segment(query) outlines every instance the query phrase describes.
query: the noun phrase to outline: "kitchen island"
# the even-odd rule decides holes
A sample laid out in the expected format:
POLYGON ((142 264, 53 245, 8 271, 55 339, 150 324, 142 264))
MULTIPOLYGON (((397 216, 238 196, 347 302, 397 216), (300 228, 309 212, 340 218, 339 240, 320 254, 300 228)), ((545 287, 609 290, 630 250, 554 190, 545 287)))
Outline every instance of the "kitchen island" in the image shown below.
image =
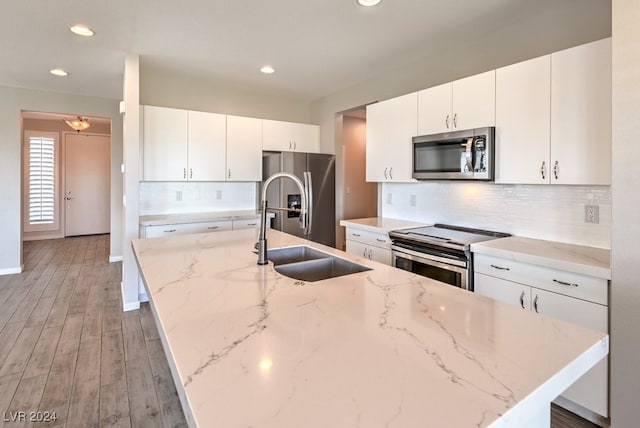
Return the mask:
POLYGON ((372 268, 372 270, 316 282, 303 282, 277 274, 272 264, 258 267, 252 245, 257 241, 256 229, 134 240, 133 246, 185 415, 190 426, 211 427, 428 427, 542 426, 549 423, 549 403, 608 353, 608 336, 536 314, 394 268, 269 229, 267 235, 269 248, 305 244, 372 268))

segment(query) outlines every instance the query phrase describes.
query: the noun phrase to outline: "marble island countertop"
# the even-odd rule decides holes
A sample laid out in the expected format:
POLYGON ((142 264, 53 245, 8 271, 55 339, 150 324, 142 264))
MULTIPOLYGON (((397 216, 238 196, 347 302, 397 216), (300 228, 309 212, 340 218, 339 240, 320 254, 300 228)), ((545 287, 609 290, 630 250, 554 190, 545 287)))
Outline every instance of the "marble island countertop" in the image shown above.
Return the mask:
POLYGON ((532 420, 548 420, 549 402, 608 353, 608 336, 513 307, 435 281, 272 230, 267 231, 269 248, 306 244, 370 267, 374 270, 302 285, 275 272, 273 265, 257 266, 253 247, 258 235, 256 229, 207 234, 185 235, 133 241, 133 246, 189 426, 212 427, 404 427, 444 426, 449 427, 530 426, 532 420))

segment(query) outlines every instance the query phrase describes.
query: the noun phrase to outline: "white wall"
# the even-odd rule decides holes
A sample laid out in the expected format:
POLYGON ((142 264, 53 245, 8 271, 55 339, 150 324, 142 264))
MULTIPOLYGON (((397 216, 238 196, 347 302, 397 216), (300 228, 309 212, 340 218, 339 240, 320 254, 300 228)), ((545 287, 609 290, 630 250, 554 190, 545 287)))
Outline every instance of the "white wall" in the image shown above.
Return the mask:
POLYGON ((611 212, 611 192, 609 186, 508 185, 488 183, 424 182, 403 184, 383 184, 381 194, 382 216, 431 223, 438 222, 510 233, 519 236, 606 248, 610 248, 611 212), (598 224, 584 222, 584 204, 598 204, 600 220, 598 224), (416 205, 412 207, 412 196, 416 205))
POLYGON ((613 202, 612 231, 612 273, 610 313, 611 319, 611 420, 613 428, 638 427, 638 402, 640 395, 640 265, 640 170, 637 165, 640 154, 638 139, 640 132, 640 27, 637 22, 640 17, 640 2, 636 0, 613 0, 613 30, 612 34, 613 50, 613 116, 612 197, 613 202))
POLYGON ((257 206, 257 183, 253 182, 242 183, 238 182, 172 182, 168 183, 162 182, 140 182, 139 211, 140 215, 165 214, 176 214, 202 212, 213 212, 243 210, 255 210, 257 206))
POLYGON ((4 184, 0 189, 0 260, 0 274, 16 272, 22 264, 21 219, 21 191, 20 187, 22 166, 21 159, 21 110, 69 114, 74 114, 110 118, 112 122, 112 129, 111 220, 111 255, 120 255, 122 247, 121 232, 122 228, 121 215, 122 182, 119 167, 122 161, 122 121, 118 111, 118 100, 56 93, 0 86, 0 182, 4 184))
POLYGON ((310 123, 310 106, 308 102, 275 94, 270 95, 251 92, 243 88, 235 88, 227 84, 223 85, 213 85, 200 79, 196 76, 182 76, 178 70, 170 72, 146 68, 142 63, 140 71, 140 105, 151 105, 242 116, 306 123, 310 123))

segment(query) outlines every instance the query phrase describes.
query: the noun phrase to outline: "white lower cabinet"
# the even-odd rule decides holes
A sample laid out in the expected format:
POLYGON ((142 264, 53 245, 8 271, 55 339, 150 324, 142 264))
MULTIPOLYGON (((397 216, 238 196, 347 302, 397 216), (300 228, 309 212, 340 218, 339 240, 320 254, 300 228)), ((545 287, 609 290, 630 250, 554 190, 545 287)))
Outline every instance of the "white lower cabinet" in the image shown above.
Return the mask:
POLYGON ((375 232, 348 227, 346 230, 346 252, 355 255, 359 256, 388 265, 392 265, 391 242, 387 232, 375 232))
MULTIPOLYGON (((476 254, 474 258, 474 292, 516 306, 604 333, 608 333, 607 280, 491 256, 476 254)), ((599 363, 562 394, 562 397, 604 417, 608 417, 608 363, 606 359, 599 363)), ((580 408, 570 410, 580 412, 580 408)))
POLYGON ((226 220, 222 221, 201 222, 193 223, 185 223, 164 225, 152 226, 148 226, 144 227, 144 238, 149 238, 175 235, 196 233, 215 232, 228 230, 232 230, 232 221, 226 220))

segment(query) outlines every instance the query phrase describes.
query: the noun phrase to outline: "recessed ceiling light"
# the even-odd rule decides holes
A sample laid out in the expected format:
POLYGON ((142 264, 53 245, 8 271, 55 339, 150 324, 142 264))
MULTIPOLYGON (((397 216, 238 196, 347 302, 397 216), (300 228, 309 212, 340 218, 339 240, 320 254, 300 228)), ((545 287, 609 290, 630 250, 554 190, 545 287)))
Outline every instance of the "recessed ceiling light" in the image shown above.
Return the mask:
POLYGON ((264 65, 266 66, 261 67, 260 71, 266 74, 271 74, 275 72, 275 70, 272 66, 268 65, 264 65))
POLYGON ((366 7, 378 5, 381 1, 382 0, 358 0, 358 4, 359 4, 366 7))
POLYGON ((65 70, 57 68, 56 69, 52 69, 51 68, 50 73, 56 76, 67 76, 68 74, 65 70))
POLYGON ((94 32, 89 28, 85 26, 81 25, 75 25, 69 28, 74 33, 81 36, 89 37, 94 35, 94 32))

